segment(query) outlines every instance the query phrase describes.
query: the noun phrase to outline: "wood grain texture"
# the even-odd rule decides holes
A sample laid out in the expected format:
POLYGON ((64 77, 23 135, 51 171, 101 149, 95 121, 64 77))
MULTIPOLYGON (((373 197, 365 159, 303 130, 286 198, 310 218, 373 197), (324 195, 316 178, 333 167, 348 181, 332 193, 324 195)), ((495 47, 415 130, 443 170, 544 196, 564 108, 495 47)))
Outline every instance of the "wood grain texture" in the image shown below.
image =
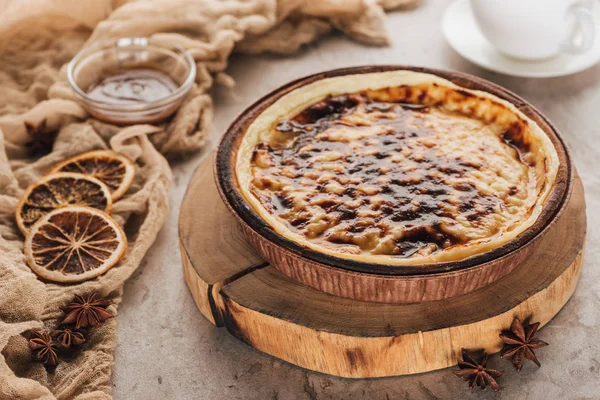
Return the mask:
MULTIPOLYGON (((575 178, 573 191, 560 216, 548 229, 533 252, 510 274, 477 291, 445 300, 407 304, 390 304, 367 302, 333 296, 303 285, 291 279, 272 267, 259 263, 248 267, 247 260, 256 260, 249 246, 241 247, 251 253, 246 254, 235 248, 235 257, 245 262, 228 268, 230 276, 220 281, 204 282, 200 275, 217 276, 205 270, 216 268, 204 258, 193 258, 206 252, 233 251, 227 237, 210 238, 207 234, 196 238, 193 232, 182 245, 186 281, 201 311, 214 323, 223 324, 232 335, 259 350, 302 367, 329 374, 353 378, 390 376, 424 372, 455 365, 461 347, 497 352, 501 345, 498 333, 510 326, 513 317, 528 318, 546 324, 564 305, 574 292, 581 273, 583 247, 586 233, 585 201, 581 181, 575 178), (193 253, 185 248, 190 245, 198 247, 193 253)), ((224 207, 216 218, 224 224, 234 223, 224 207)), ((203 208, 203 199, 194 200, 196 208, 203 208)))
POLYGON ((198 307, 204 316, 216 325, 223 325, 212 292, 217 293, 222 286, 244 272, 266 263, 255 253, 244 238, 239 225, 224 205, 218 193, 213 176, 213 155, 211 155, 195 170, 182 203, 179 221, 179 238, 186 283, 194 295, 198 307))
MULTIPOLYGON (((328 374, 350 378, 366 378, 394 376, 421 373, 456 365, 461 348, 484 349, 489 353, 498 352, 502 346, 498 336, 500 331, 509 327, 514 317, 531 318, 544 324, 551 320, 572 295, 580 276, 582 261, 580 252, 571 265, 551 285, 514 307, 496 316, 467 324, 402 334, 387 326, 380 332, 380 336, 361 336, 350 330, 340 333, 316 329, 312 326, 307 326, 295 318, 300 312, 287 313, 290 309, 298 308, 298 304, 304 304, 301 308, 307 307, 306 302, 296 298, 286 301, 283 314, 272 316, 269 309, 262 309, 263 302, 254 302, 244 305, 232 299, 237 295, 234 287, 224 289, 226 309, 225 323, 230 333, 256 349, 304 368, 328 374)), ((262 291, 277 284, 299 285, 274 269, 268 268, 249 275, 253 280, 245 283, 255 285, 255 289, 262 291)), ((368 309, 366 313, 392 316, 394 312, 368 309)), ((406 319, 386 319, 390 324, 394 321, 402 322, 404 326, 411 326, 409 315, 406 319)), ((329 323, 331 328, 336 326, 333 318, 329 323)), ((432 315, 424 314, 429 321, 433 319, 432 315)), ((445 309, 444 305, 439 305, 441 311, 445 309)), ((472 307, 479 304, 468 304, 472 307)), ((493 299, 498 302, 502 299, 493 299)))
POLYGON ((520 97, 501 87, 483 79, 457 72, 407 66, 368 66, 328 71, 291 82, 270 93, 245 110, 229 127, 220 143, 215 161, 215 174, 218 188, 225 203, 237 218, 247 239, 260 256, 287 276, 304 284, 333 295, 364 301, 404 304, 421 301, 432 301, 445 299, 475 291, 510 273, 535 250, 541 239, 563 211, 566 200, 572 191, 573 170, 568 150, 558 132, 542 114, 520 97), (284 95, 304 85, 334 76, 379 72, 400 69, 433 74, 449 80, 462 87, 489 92, 513 104, 536 122, 544 130, 555 146, 560 162, 556 180, 546 201, 541 214, 533 225, 512 240, 493 250, 460 261, 391 268, 380 264, 360 262, 332 256, 304 247, 278 234, 249 206, 240 190, 235 173, 235 162, 239 145, 248 126, 267 108, 284 95))

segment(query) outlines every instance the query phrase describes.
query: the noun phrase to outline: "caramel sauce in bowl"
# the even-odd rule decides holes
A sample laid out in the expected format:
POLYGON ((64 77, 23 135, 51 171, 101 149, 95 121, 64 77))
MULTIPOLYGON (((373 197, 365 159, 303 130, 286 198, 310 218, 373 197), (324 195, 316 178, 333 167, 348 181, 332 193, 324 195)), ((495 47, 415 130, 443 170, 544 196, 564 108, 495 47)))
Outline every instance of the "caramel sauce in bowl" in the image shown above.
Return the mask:
POLYGON ((159 71, 148 69, 132 69, 119 72, 104 79, 94 86, 89 89, 88 96, 97 101, 115 104, 138 104, 156 101, 167 97, 177 89, 177 84, 167 75, 159 71))
POLYGON ((104 42, 83 50, 70 61, 67 73, 69 83, 83 107, 95 118, 120 125, 161 122, 173 114, 179 106, 191 88, 196 77, 196 65, 190 54, 181 48, 148 38, 121 38, 104 42))

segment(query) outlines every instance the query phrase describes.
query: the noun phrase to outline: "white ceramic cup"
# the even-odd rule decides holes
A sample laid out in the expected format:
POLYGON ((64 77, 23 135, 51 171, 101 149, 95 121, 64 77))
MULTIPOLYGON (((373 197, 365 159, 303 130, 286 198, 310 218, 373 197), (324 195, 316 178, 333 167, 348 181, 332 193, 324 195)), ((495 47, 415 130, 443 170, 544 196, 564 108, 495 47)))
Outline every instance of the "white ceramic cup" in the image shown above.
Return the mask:
POLYGON ((593 45, 596 28, 591 10, 594 0, 470 0, 473 12, 478 25, 484 36, 501 52, 512 57, 531 60, 549 58, 555 56, 561 52, 580 54, 587 52, 593 45))

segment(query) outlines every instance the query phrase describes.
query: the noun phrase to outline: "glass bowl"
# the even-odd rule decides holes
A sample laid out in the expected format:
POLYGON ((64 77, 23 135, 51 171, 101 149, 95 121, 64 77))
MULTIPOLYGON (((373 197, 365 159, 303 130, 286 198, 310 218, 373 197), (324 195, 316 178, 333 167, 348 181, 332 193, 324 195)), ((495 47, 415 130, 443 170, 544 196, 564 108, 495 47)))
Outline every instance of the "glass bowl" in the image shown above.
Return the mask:
POLYGON ((124 124, 153 123, 161 121, 173 114, 193 85, 196 74, 196 65, 190 54, 182 48, 148 38, 120 38, 103 42, 83 50, 74 57, 68 66, 67 75, 69 83, 83 107, 94 117, 111 123, 124 124), (121 104, 91 96, 89 91, 109 77, 130 70, 152 70, 165 75, 173 81, 173 90, 164 96, 147 101, 141 100, 131 103, 121 104))

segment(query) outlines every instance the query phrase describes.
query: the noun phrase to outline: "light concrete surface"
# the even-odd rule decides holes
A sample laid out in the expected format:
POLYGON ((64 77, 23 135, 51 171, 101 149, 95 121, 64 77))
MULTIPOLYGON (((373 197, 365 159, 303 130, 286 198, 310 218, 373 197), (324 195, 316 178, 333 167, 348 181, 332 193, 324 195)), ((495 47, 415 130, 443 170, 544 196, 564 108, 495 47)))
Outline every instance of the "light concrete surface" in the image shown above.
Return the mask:
POLYGON ((168 221, 136 274, 127 282, 118 320, 116 359, 113 381, 115 399, 452 399, 600 399, 600 219, 600 107, 600 65, 571 77, 548 79, 519 79, 485 71, 460 58, 445 42, 439 25, 448 1, 428 0, 417 10, 390 14, 388 23, 394 42, 390 48, 366 48, 339 36, 327 38, 291 57, 266 56, 256 57, 235 56, 228 71, 238 82, 235 89, 218 88, 215 92, 216 109, 212 141, 205 151, 189 159, 173 161, 175 181, 170 194, 171 209, 168 221), (569 144, 585 186, 588 214, 588 238, 585 264, 580 284, 573 298, 551 323, 540 332, 540 337, 551 345, 536 352, 543 365, 540 370, 530 362, 519 375, 513 371, 509 362, 493 356, 489 365, 504 369, 507 373, 499 380, 506 389, 501 393, 472 391, 448 369, 414 376, 364 380, 348 380, 306 371, 254 350, 209 323, 197 310, 183 278, 178 245, 177 224, 179 208, 187 184, 194 169, 215 145, 220 134, 234 117, 254 100, 290 80, 327 69, 366 64, 410 64, 464 71, 496 82, 521 95, 537 107, 555 124, 569 144))

